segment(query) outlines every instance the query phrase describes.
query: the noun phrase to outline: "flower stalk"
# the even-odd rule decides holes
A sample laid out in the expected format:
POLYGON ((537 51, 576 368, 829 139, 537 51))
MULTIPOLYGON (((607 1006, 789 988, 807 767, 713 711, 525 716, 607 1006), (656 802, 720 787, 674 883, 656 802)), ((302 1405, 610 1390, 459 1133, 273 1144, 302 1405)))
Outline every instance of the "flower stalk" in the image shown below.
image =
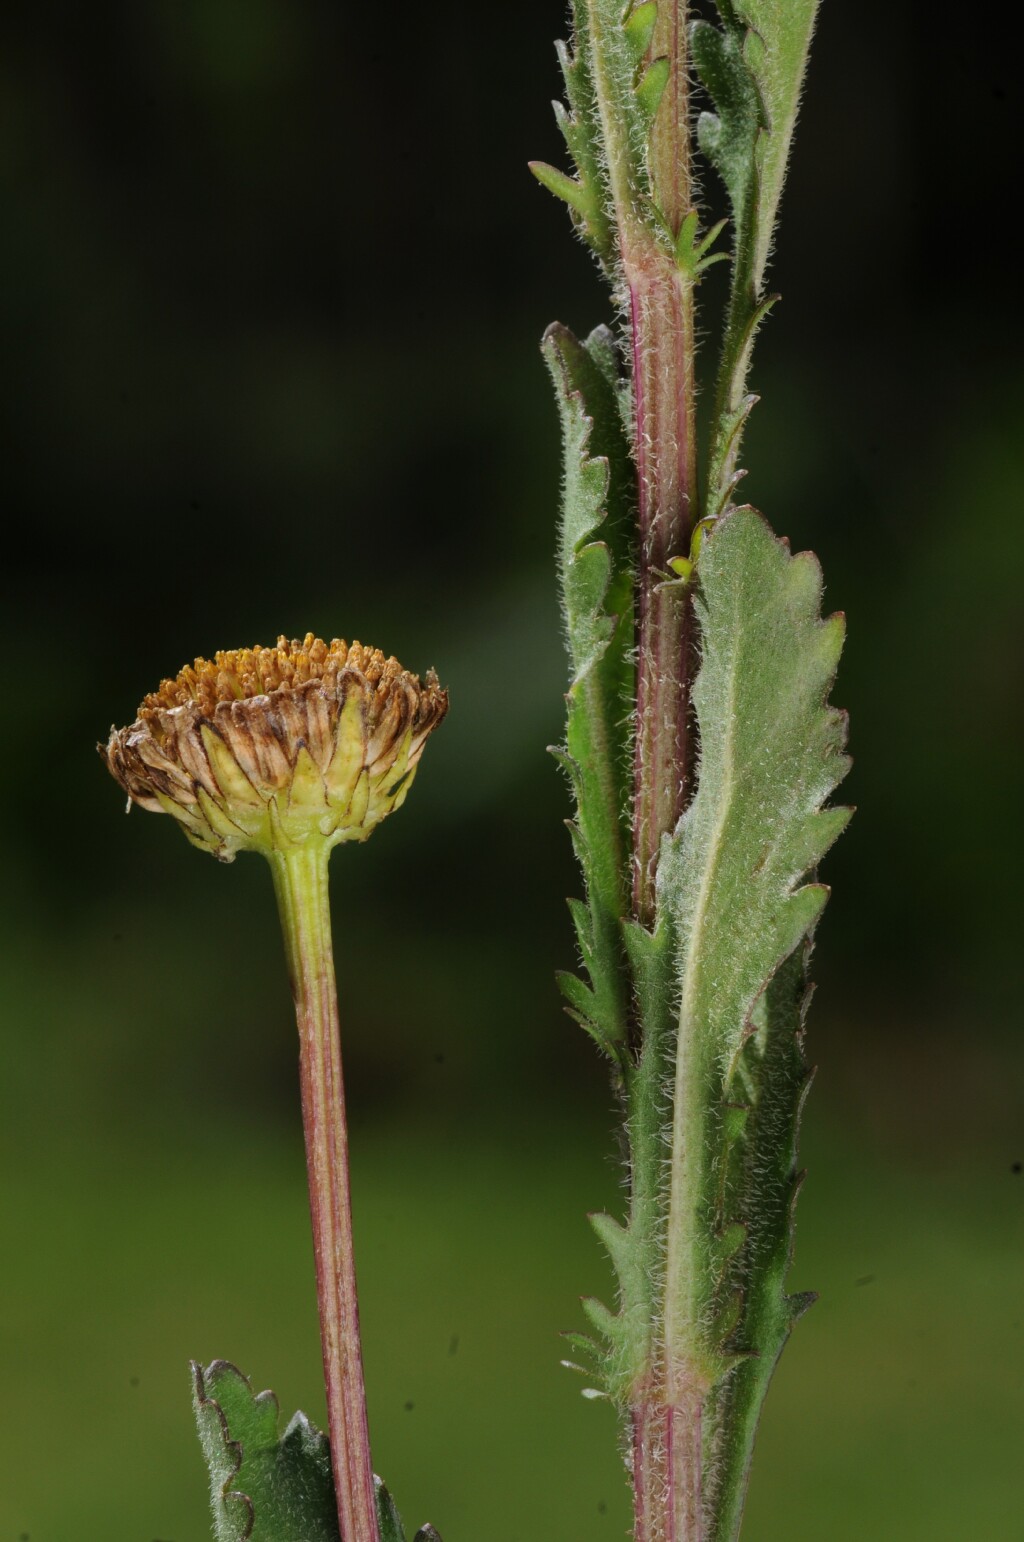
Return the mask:
POLYGON ((380 1542, 366 1408, 351 1211, 348 1142, 336 982, 332 947, 328 876, 329 847, 321 840, 302 848, 269 853, 295 1006, 300 1045, 300 1083, 331 1456, 341 1535, 356 1542, 380 1542))
MULTIPOLYGON (((215 654, 214 660, 198 659, 145 698, 132 725, 114 730, 99 753, 134 805, 171 815, 192 844, 228 863, 244 849, 262 853, 271 866, 295 1006, 300 1046, 300 1082, 335 1505, 315 1446, 323 1438, 295 1420, 281 1440, 290 1444, 279 1487, 262 1493, 263 1514, 245 1489, 246 1442, 236 1438, 206 1381, 226 1385, 233 1405, 246 1380, 230 1367, 196 1372, 196 1414, 211 1472, 217 1538, 240 1535, 224 1513, 237 1500, 260 1524, 259 1535, 277 1539, 276 1508, 295 1526, 288 1486, 295 1462, 295 1440, 305 1441, 302 1481, 309 1504, 337 1510, 329 1521, 307 1512, 301 1522, 318 1536, 339 1526, 342 1542, 405 1542, 393 1501, 373 1473, 367 1420, 352 1225, 347 1127, 327 867, 334 845, 365 841, 380 822, 401 806, 413 781, 426 739, 447 713, 447 695, 431 671, 423 682, 379 651, 336 639, 328 644, 308 633, 305 638, 215 654)), ((422 1542, 437 1535, 427 1526, 417 1533, 422 1542)))

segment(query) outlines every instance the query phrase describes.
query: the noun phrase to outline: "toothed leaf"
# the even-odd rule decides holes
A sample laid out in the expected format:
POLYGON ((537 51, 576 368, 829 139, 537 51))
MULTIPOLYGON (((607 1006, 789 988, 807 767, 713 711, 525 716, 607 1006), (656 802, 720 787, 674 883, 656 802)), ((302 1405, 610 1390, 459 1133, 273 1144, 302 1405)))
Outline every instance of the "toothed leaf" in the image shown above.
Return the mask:
POLYGON ((696 210, 692 210, 683 221, 674 244, 675 259, 680 271, 694 279, 698 279, 708 267, 720 261, 730 261, 729 252, 711 252, 712 247, 727 224, 727 220, 720 220, 698 240, 698 215, 696 210))
POLYGON ((614 1316, 614 1332, 609 1331, 607 1318, 601 1315, 603 1329, 610 1340, 610 1351, 603 1366, 605 1390, 616 1400, 625 1401, 648 1365, 650 1325, 654 1280, 650 1267, 649 1251, 644 1247, 645 1238, 634 1224, 624 1226, 606 1213, 598 1213, 590 1217, 593 1228, 608 1253, 614 1267, 619 1288, 618 1312, 614 1316))
POLYGON ((658 1296, 663 1286, 665 1103, 675 1052, 677 984, 675 976, 676 947, 672 919, 663 912, 653 933, 631 920, 622 929, 634 992, 637 1020, 643 1025, 639 1059, 626 1062, 625 1087, 630 1164, 629 1175, 630 1199, 628 1219, 613 1256, 618 1276, 620 1333, 617 1359, 607 1361, 606 1386, 611 1396, 625 1406, 637 1395, 652 1362, 658 1296))
POLYGON ((596 194, 591 185, 582 183, 569 177, 564 173, 546 163, 540 162, 530 162, 530 169, 539 182, 557 197, 561 198, 586 221, 594 214, 596 202, 596 194))
POLYGON ((609 1037, 600 1010, 600 1005, 594 991, 575 975, 564 970, 556 973, 557 983, 568 1004, 566 1009, 569 1014, 594 1040, 600 1050, 613 1057, 618 1053, 618 1040, 609 1037))
POLYGON ((691 46, 695 67, 715 106, 715 111, 702 113, 698 121, 698 144, 723 179, 732 206, 734 241, 737 252, 742 252, 749 237, 756 177, 755 152, 758 133, 764 122, 764 109, 756 83, 743 56, 743 37, 734 30, 721 31, 708 21, 696 21, 691 28, 691 46))
POLYGON ((619 228, 642 229, 641 210, 651 208, 649 157, 651 127, 671 72, 668 59, 645 60, 658 17, 656 0, 647 0, 625 15, 622 0, 572 0, 573 32, 571 48, 559 44, 559 57, 565 82, 568 110, 556 106, 556 116, 577 170, 577 179, 563 178, 548 167, 536 174, 571 205, 579 229, 595 251, 610 279, 617 283, 620 271, 619 228))
POLYGON ((568 763, 577 802, 573 840, 584 874, 589 918, 585 923, 578 905, 573 914, 591 987, 563 978, 562 988, 586 1028, 612 1056, 625 1041, 627 1007, 619 923, 626 910, 627 834, 622 825, 628 800, 628 750, 622 726, 632 686, 632 597, 624 515, 631 473, 618 405, 617 359, 610 333, 601 328, 582 345, 564 328, 552 327, 544 339, 544 352, 556 389, 562 422, 564 453, 563 516, 560 543, 560 578, 572 677, 567 695, 567 741, 562 763, 568 763))
POLYGON ((561 1336, 572 1351, 582 1359, 591 1362, 591 1369, 589 1374, 593 1374, 593 1367, 600 1363, 602 1351, 596 1342, 586 1335, 571 1331, 565 1331, 561 1336))
POLYGON ((671 922, 665 916, 654 934, 635 922, 625 922, 621 931, 635 993, 637 1018, 644 1026, 639 1061, 627 1056, 622 1063, 630 1152, 630 1204, 625 1225, 605 1214, 592 1215, 590 1221, 613 1263, 618 1291, 616 1313, 596 1302, 583 1305, 606 1341, 598 1363, 604 1392, 624 1409, 639 1393, 652 1363, 657 1297, 661 1285, 663 1240, 664 1102, 674 1052, 676 986, 671 922))
POLYGON ((234 1366, 219 1360, 205 1369, 192 1365, 194 1406, 200 1439, 210 1475, 214 1532, 218 1542, 296 1542, 340 1542, 329 1449, 326 1437, 298 1412, 282 1435, 278 1434, 279 1410, 273 1392, 254 1394, 251 1384, 234 1366))
POLYGON ((582 959, 588 970, 593 956, 594 942, 593 919, 587 905, 576 899, 569 899, 568 904, 576 931, 582 959))
POLYGON ((406 1542, 404 1528, 396 1505, 390 1492, 379 1477, 375 1477, 378 1525, 380 1533, 380 1542, 406 1542))
POLYGON ((732 284, 716 393, 705 500, 706 511, 714 513, 726 506, 735 479, 739 443, 745 418, 741 413, 754 339, 767 307, 764 285, 818 0, 718 0, 721 30, 706 21, 695 22, 691 32, 694 63, 715 107, 698 121, 698 143, 723 178, 732 204, 734 229, 732 284))
MULTIPOLYGON (((399 1512, 390 1492, 379 1477, 375 1476, 374 1480, 376 1493, 378 1525, 380 1534, 380 1542, 406 1542, 406 1536, 399 1512)), ((427 1523, 416 1532, 413 1542, 441 1542, 441 1538, 433 1526, 427 1523)))
POLYGON ((705 21, 697 21, 691 30, 693 57, 699 75, 714 103, 715 112, 703 114, 698 125, 699 144, 724 179, 733 206, 738 263, 753 300, 759 299, 770 250, 819 0, 735 0, 719 6, 722 30, 705 21))
POLYGON ((565 44, 556 45, 566 89, 568 110, 556 104, 556 118, 577 170, 576 185, 581 191, 568 200, 578 219, 578 229, 609 273, 614 272, 617 256, 615 233, 606 213, 607 187, 602 152, 602 134, 587 33, 577 32, 571 51, 565 44))
POLYGON ((828 897, 822 885, 803 881, 849 820, 849 809, 822 807, 847 771, 845 716, 826 704, 844 638, 843 617, 820 618, 821 572, 812 553, 791 554, 754 509, 738 509, 723 517, 704 537, 699 559, 696 603, 701 631, 701 667, 693 690, 701 744, 697 794, 662 856, 659 900, 673 915, 681 944, 681 1034, 699 1032, 709 1039, 724 1077, 731 1077, 754 1004, 780 964, 808 932, 828 897))
POLYGON ((759 291, 768 261, 798 109, 819 0, 740 0, 734 0, 736 22, 748 28, 744 41, 744 57, 757 86, 765 109, 766 125, 757 146, 758 199, 753 276, 755 290, 759 291))
POLYGON ((785 1285, 792 1258, 794 1210, 799 1184, 797 1150, 800 1116, 810 1077, 802 1046, 803 1020, 809 993, 806 980, 807 946, 800 946, 779 969, 757 1006, 753 1033, 743 1051, 743 1078, 751 1093, 751 1104, 742 1132, 725 1157, 728 1173, 725 1204, 730 1213, 745 1216, 742 1243, 727 1261, 722 1289, 741 1293, 742 1311, 732 1331, 731 1344, 745 1356, 715 1393, 707 1413, 711 1481, 707 1497, 711 1542, 732 1542, 738 1531, 758 1421, 771 1378, 794 1322, 815 1298, 811 1293, 787 1295, 785 1285))
POLYGON ((844 635, 841 617, 820 618, 821 572, 811 553, 794 557, 754 510, 736 509, 705 533, 698 561, 695 601, 701 632, 701 667, 693 690, 701 744, 696 797, 662 850, 657 902, 677 934, 680 996, 671 1203, 678 1230, 670 1237, 666 1308, 667 1336, 673 1353, 714 1383, 742 1350, 733 1336, 744 1317, 735 1315, 735 1290, 746 1284, 750 1261, 764 1244, 753 1233, 759 1199, 754 1189, 726 1185, 735 1146, 752 1143, 767 1114, 756 1114, 760 1081, 751 1064, 752 1013, 777 972, 808 935, 828 896, 825 888, 807 877, 850 817, 848 810, 822 807, 846 772, 845 716, 826 705, 844 635), (743 1265, 735 1280, 716 1242, 735 1221, 747 1227, 747 1238, 732 1256, 743 1265), (697 1218, 717 1218, 710 1239, 697 1218))
POLYGON ((585 1314, 593 1327, 613 1346, 618 1344, 621 1338, 622 1330, 621 1321, 604 1303, 593 1297, 586 1297, 581 1302, 585 1314))

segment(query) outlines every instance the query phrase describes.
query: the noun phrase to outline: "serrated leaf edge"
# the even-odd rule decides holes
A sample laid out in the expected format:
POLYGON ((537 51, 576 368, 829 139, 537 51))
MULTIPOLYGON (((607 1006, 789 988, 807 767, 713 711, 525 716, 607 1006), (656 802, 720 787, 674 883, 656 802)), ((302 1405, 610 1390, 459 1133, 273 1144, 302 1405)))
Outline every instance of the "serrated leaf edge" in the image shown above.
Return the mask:
POLYGON ((196 1409, 213 1409, 222 1430, 224 1448, 235 1460, 235 1465, 221 1486, 220 1497, 226 1508, 228 1499, 235 1501, 245 1509, 248 1518, 241 1542, 251 1537, 255 1523, 255 1513, 252 1499, 243 1491, 233 1489, 232 1484, 240 1472, 244 1461, 243 1443, 231 1436, 226 1415, 219 1401, 207 1393, 207 1379, 226 1372, 239 1378, 253 1396, 254 1402, 272 1402, 279 1413, 279 1404, 275 1394, 268 1390, 254 1395, 252 1382, 231 1362, 218 1358, 205 1368, 197 1361, 190 1361, 190 1368, 193 1379, 193 1395, 196 1409))

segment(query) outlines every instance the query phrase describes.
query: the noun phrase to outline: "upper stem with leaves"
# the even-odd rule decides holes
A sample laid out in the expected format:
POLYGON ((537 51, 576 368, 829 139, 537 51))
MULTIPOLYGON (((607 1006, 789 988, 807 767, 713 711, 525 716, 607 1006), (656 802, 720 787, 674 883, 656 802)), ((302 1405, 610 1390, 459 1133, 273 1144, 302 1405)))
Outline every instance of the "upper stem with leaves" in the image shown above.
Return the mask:
POLYGON ((842 618, 820 619, 821 576, 812 556, 793 558, 754 511, 733 506, 754 336, 769 305, 764 280, 817 0, 719 0, 718 21, 688 24, 684 0, 575 0, 572 49, 560 49, 569 107, 558 115, 578 175, 536 165, 538 179, 564 200, 608 276, 627 338, 622 365, 601 329, 581 345, 563 328, 552 328, 544 344, 561 405, 565 452, 562 582, 572 674, 565 759, 578 801, 573 830, 588 900, 572 907, 588 982, 563 977, 570 1008, 609 1058, 626 1110, 630 1199, 627 1221, 593 1218, 618 1273, 619 1311, 584 1303, 602 1343, 572 1337, 629 1423, 637 1542, 732 1542, 739 1528, 754 1434, 771 1371, 804 1299, 785 1296, 796 1188, 796 1131, 807 1078, 801 1051, 808 941, 827 894, 812 872, 849 815, 823 806, 844 772, 845 718, 825 704, 842 640, 842 618), (695 290, 725 220, 702 232, 692 193, 690 58, 711 101, 697 122, 697 142, 724 182, 732 225, 732 275, 701 480, 695 429, 695 290), (632 759, 632 800, 609 798, 632 759))

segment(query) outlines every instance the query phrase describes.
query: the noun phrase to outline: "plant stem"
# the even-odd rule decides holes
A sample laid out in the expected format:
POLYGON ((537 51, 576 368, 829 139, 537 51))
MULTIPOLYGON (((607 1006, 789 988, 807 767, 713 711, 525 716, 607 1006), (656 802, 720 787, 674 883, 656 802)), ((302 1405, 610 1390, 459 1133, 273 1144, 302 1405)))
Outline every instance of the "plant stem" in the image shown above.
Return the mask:
POLYGON ((712 1383, 697 1358, 706 1306, 698 1286, 707 1222, 700 1209, 709 1136, 707 1106, 712 1079, 684 1010, 681 1014, 675 1061, 675 1081, 666 1238, 666 1259, 662 1331, 666 1398, 669 1407, 668 1468, 670 1542, 704 1542, 704 1404, 712 1383))
MULTIPOLYGON (((693 283, 651 231, 630 219, 620 221, 622 259, 629 293, 634 385, 634 449, 638 478, 637 629, 638 656, 634 804, 633 904, 635 917, 647 926, 653 925, 655 872, 662 836, 674 828, 685 804, 690 764, 689 702, 692 653, 692 607, 684 587, 666 583, 671 558, 686 554, 697 513, 697 473, 694 363, 695 343, 693 283)), ((670 60, 670 74, 651 133, 650 168, 653 196, 674 238, 692 203, 689 138, 685 0, 661 0, 649 55, 670 60)))
POLYGON ((676 1392, 676 1402, 655 1401, 634 1403, 631 1412, 631 1460, 634 1488, 634 1521, 633 1542, 704 1542, 703 1483, 703 1407, 705 1394, 699 1388, 687 1396, 676 1392))
POLYGON ((300 1080, 331 1453, 340 1529, 344 1542, 380 1542, 366 1409, 352 1232, 348 1152, 336 984, 333 959, 327 868, 330 849, 324 841, 311 841, 308 846, 274 851, 270 856, 295 1004, 300 1043, 300 1080))
POLYGON ((702 1212, 702 1193, 706 1191, 708 1146, 713 1137, 707 1107, 715 1080, 714 1067, 692 1030, 684 991, 675 1050, 671 1156, 664 1239, 665 1260, 651 1388, 632 1401, 633 1469, 636 1513, 634 1542, 707 1542, 705 1446, 707 1442, 708 1395, 714 1382, 714 1368, 702 1350, 708 1304, 701 1291, 702 1258, 707 1246, 707 1218, 702 1212))
POLYGON ((628 275, 633 342, 636 462, 638 474, 637 641, 638 645, 634 809, 633 905, 635 918, 650 927, 654 921, 656 864, 662 836, 673 829, 685 805, 689 763, 692 757, 688 722, 692 623, 690 599, 682 585, 670 583, 669 560, 688 551, 696 500, 696 469, 694 448, 693 337, 692 289, 664 252, 654 251, 628 275))
MULTIPOLYGON (((693 756, 690 704, 695 629, 690 595, 683 586, 668 581, 670 559, 687 553, 697 510, 694 286, 660 241, 635 242, 623 224, 623 260, 629 289, 633 352, 635 458, 638 477, 637 637, 638 649, 634 791, 633 907, 635 918, 649 928, 656 922, 656 869, 662 838, 673 831, 687 803, 693 756)), ((702 1384, 683 1375, 666 1342, 654 1371, 658 1385, 633 1402, 634 1542, 703 1542, 702 1465, 702 1384)), ((653 126, 649 160, 653 197, 674 239, 692 204, 685 0, 660 0, 650 56, 670 59, 670 76, 653 126)), ((666 1289, 665 1314, 674 1309, 666 1289)))

